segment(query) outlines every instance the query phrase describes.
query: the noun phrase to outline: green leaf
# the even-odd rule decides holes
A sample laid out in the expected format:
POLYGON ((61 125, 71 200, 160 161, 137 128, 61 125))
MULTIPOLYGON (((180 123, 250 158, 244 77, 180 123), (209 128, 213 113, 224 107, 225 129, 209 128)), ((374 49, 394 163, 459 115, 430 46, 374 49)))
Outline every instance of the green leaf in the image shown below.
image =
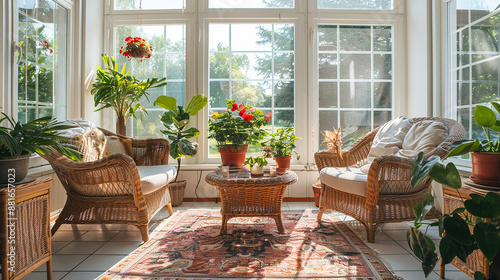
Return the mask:
POLYGON ((500 248, 500 236, 498 231, 494 225, 490 223, 479 223, 474 226, 474 238, 476 243, 478 247, 488 259, 489 259, 492 263, 500 248))
POLYGON ((174 113, 175 114, 177 114, 177 101, 175 98, 167 96, 162 96, 164 95, 160 96, 155 100, 154 105, 157 105, 174 113))
POLYGON ((183 139, 179 141, 178 146, 180 153, 185 156, 191 157, 195 155, 196 155, 198 146, 199 145, 195 142, 190 142, 190 141, 186 139, 183 139))
POLYGON ((494 111, 487 107, 482 105, 476 105, 474 112, 474 118, 477 124, 484 127, 490 127, 496 124, 496 116, 494 112, 494 111))
POLYGON ((465 220, 457 214, 455 214, 444 220, 444 227, 446 235, 450 237, 455 241, 461 244, 466 245, 472 245, 474 241, 473 237, 470 232, 469 228, 465 220))
POLYGON ((444 236, 441 240, 439 246, 439 248, 440 254, 444 264, 448 264, 452 262, 453 259, 457 256, 454 247, 456 243, 450 237, 444 236))
POLYGON ((438 258, 437 254, 433 248, 435 248, 433 241, 426 237, 421 231, 411 227, 407 234, 407 238, 410 249, 414 252, 416 257, 422 261, 422 268, 426 276, 427 277, 432 271, 436 265, 438 258))
POLYGON ((480 195, 474 194, 470 195, 471 199, 466 200, 464 203, 465 208, 473 215, 477 217, 488 218, 494 219, 500 217, 500 195, 494 192, 488 192, 484 197, 480 195))
POLYGON ((182 155, 180 153, 178 146, 178 141, 174 141, 170 143, 170 156, 174 159, 178 159, 182 157, 182 155))
POLYGON ((460 189, 462 185, 461 178, 459 173, 456 167, 453 163, 448 163, 445 167, 442 163, 437 163, 430 169, 429 175, 433 180, 441 184, 451 187, 455 189, 460 189))
POLYGON ((478 271, 477 270, 474 274, 474 280, 488 280, 488 279, 482 272, 478 271))
POLYGON ((200 135, 200 131, 196 128, 192 127, 188 129, 187 129, 181 133, 182 137, 186 138, 190 138, 197 137, 200 135))
POLYGON ((449 157, 457 156, 469 153, 475 151, 480 151, 482 148, 482 146, 478 139, 474 139, 476 140, 466 140, 456 141, 451 145, 456 147, 446 156, 449 157))
POLYGON ((440 161, 439 157, 434 155, 425 160, 423 152, 420 152, 415 159, 413 163, 412 168, 411 185, 414 187, 420 183, 428 174, 433 166, 440 161))
POLYGON ((495 108, 498 113, 500 113, 500 103, 496 101, 492 101, 489 103, 491 103, 494 108, 495 108))
POLYGON ((202 95, 203 94, 198 94, 197 96, 196 94, 186 106, 185 112, 192 116, 196 115, 196 113, 205 107, 208 103, 208 98, 202 95))
POLYGON ((424 203, 415 205, 415 206, 420 205, 420 208, 418 213, 415 213, 415 207, 414 209, 414 213, 416 218, 415 223, 421 223, 425 218, 427 214, 432 208, 434 204, 434 198, 431 193, 426 193, 423 198, 423 202, 424 203))

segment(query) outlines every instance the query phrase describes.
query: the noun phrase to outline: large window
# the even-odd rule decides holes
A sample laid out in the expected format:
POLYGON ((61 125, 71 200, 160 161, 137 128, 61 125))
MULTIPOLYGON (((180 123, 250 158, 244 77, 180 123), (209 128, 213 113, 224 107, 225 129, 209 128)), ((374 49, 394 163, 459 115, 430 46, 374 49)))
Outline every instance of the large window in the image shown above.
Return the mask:
POLYGON ((17 108, 18 112, 18 119, 22 122, 27 122, 43 116, 52 115, 60 119, 65 119, 66 115, 67 69, 67 39, 68 11, 53 1, 47 0, 37 1, 19 1, 18 22, 18 44, 20 51, 17 58, 18 76, 17 82, 18 98, 17 108))
POLYGON ((149 25, 147 26, 119 26, 115 27, 115 56, 120 67, 126 63, 131 75, 139 79, 143 80, 154 77, 159 78, 167 77, 167 86, 150 90, 148 90, 149 98, 142 98, 141 103, 146 109, 148 113, 147 115, 137 113, 137 119, 129 118, 127 125, 127 135, 145 138, 164 137, 160 130, 164 128, 159 119, 165 110, 160 107, 154 106, 154 102, 159 95, 166 95, 176 97, 178 105, 183 106, 185 103, 186 60, 185 25, 149 25), (144 38, 154 49, 154 54, 151 58, 142 60, 138 59, 132 59, 129 61, 123 56, 119 54, 120 47, 125 44, 125 40, 128 36, 144 38))
MULTIPOLYGON (((209 88, 210 111, 226 111, 226 99, 235 100, 238 104, 243 103, 261 110, 265 113, 271 110, 273 117, 270 130, 283 127, 294 126, 294 110, 295 106, 294 95, 294 24, 211 24, 209 32, 210 67, 209 88)), ((210 146, 210 155, 218 156, 217 150, 213 142, 210 146)))
POLYGON ((358 26, 336 25, 320 25, 318 29, 318 55, 319 127, 320 131, 341 127, 344 146, 348 146, 363 135, 393 118, 393 102, 394 98, 393 89, 393 28, 389 26, 358 26))
POLYGON ((451 117, 455 118, 465 127, 466 133, 465 137, 471 139, 481 139, 485 138, 484 132, 480 126, 474 124, 473 114, 475 105, 484 104, 490 101, 500 101, 500 78, 499 74, 500 56, 499 44, 500 24, 500 11, 498 7, 498 1, 483 1, 457 0, 448 4, 449 25, 448 23, 450 53, 448 57, 450 73, 449 80, 449 86, 451 94, 451 117))

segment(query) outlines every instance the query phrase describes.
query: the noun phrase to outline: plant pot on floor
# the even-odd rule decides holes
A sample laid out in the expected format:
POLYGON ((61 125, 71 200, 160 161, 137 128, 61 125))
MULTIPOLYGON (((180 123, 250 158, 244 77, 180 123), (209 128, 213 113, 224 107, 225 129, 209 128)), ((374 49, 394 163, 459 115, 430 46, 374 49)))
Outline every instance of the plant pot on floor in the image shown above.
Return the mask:
POLYGON ((313 192, 314 194, 314 198, 315 206, 318 207, 319 207, 321 192, 321 183, 316 183, 312 185, 313 192))
POLYGON ((500 153, 482 152, 471 152, 472 171, 472 175, 470 178, 472 181, 478 184, 493 186, 500 186, 500 153))
POLYGON ((280 173, 283 173, 290 169, 291 157, 292 156, 282 156, 276 157, 275 155, 274 159, 277 165, 277 167, 276 171, 280 173))
POLYGON ((243 145, 241 149, 237 150, 234 146, 230 145, 226 145, 225 148, 222 148, 218 150, 221 156, 222 165, 225 166, 229 166, 238 168, 242 168, 244 165, 245 160, 248 147, 248 145, 243 145))
POLYGON ((28 172, 30 154, 25 154, 18 157, 15 157, 0 159, 0 185, 4 185, 9 183, 13 183, 21 181, 26 177, 28 172))
POLYGON ((178 181, 169 183, 169 188, 171 199, 171 205, 174 206, 179 206, 183 203, 184 194, 186 186, 186 180, 181 180, 183 181, 178 181))

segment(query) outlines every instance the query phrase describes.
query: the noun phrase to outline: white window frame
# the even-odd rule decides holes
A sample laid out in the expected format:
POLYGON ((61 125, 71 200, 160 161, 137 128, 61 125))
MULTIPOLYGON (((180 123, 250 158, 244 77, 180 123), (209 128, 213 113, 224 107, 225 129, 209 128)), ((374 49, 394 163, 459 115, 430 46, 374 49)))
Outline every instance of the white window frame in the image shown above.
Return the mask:
MULTIPOLYGON (((187 32, 186 37, 186 101, 198 92, 208 95, 209 85, 209 60, 208 35, 209 23, 261 23, 265 24, 288 23, 295 25, 295 121, 296 135, 302 139, 296 142, 301 159, 291 163, 308 167, 314 163, 314 154, 318 149, 317 145, 319 137, 318 124, 317 61, 316 57, 317 41, 316 24, 366 25, 389 25, 394 27, 394 55, 393 59, 394 99, 394 116, 406 114, 406 47, 405 0, 394 0, 393 10, 340 10, 326 9, 318 10, 316 0, 295 0, 295 7, 284 9, 208 9, 208 0, 192 1, 187 0, 185 10, 141 10, 141 25, 154 24, 168 24, 185 23, 187 32)), ((108 33, 104 49, 111 54, 114 37, 112 33, 115 25, 137 25, 139 18, 139 10, 113 10, 113 0, 109 0, 106 7, 105 28, 108 33)), ((200 146, 198 155, 194 158, 183 159, 183 163, 202 164, 219 164, 220 160, 216 158, 209 158, 208 141, 208 105, 193 120, 193 125, 200 130, 201 135, 197 140, 200 146)), ((110 110, 103 113, 105 119, 114 116, 110 110)))

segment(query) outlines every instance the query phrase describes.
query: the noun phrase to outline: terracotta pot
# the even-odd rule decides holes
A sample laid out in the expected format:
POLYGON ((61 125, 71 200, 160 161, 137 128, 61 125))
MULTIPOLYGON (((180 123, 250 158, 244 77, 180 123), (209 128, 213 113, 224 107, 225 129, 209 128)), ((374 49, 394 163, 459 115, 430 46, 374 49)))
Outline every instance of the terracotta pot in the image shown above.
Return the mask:
POLYGON ((472 175, 470 178, 474 183, 492 186, 500 186, 500 153, 476 152, 471 153, 472 171, 472 175))
POLYGON ((0 185, 2 185, 10 183, 10 184, 21 181, 27 176, 29 164, 30 154, 25 154, 18 157, 12 158, 8 158, 0 159, 0 185))
POLYGON ((284 172, 289 169, 290 169, 291 156, 284 156, 276 157, 275 155, 274 160, 276 161, 277 167, 277 172, 283 173, 284 172))
POLYGON ((319 207, 321 191, 321 183, 316 183, 312 185, 314 196, 315 207, 319 207))
POLYGON ((225 166, 229 166, 233 167, 242 168, 244 165, 246 155, 248 147, 248 145, 243 145, 242 149, 238 150, 233 150, 233 146, 231 145, 226 145, 225 148, 226 149, 222 148, 218 150, 221 156, 222 165, 225 166))

